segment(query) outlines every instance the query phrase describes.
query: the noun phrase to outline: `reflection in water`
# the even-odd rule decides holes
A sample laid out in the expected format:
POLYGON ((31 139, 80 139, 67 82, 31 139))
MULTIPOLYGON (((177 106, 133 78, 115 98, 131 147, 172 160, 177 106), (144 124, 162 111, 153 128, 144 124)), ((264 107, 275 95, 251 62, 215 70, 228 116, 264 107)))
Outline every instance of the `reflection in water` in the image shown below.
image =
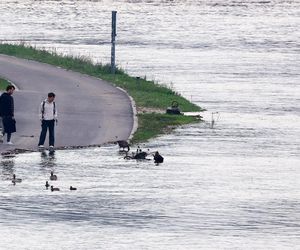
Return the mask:
POLYGON ((55 160, 55 151, 51 151, 47 152, 48 151, 44 150, 42 151, 41 152, 41 158, 47 160, 55 160))
POLYGON ((55 152, 51 152, 47 153, 47 151, 43 150, 45 151, 40 152, 41 158, 40 166, 44 168, 46 167, 52 169, 50 168, 54 168, 56 165, 56 163, 55 152))
POLYGON ((39 164, 40 168, 40 172, 44 175, 48 175, 48 177, 46 177, 45 181, 49 179, 50 173, 56 171, 57 167, 57 160, 55 156, 55 152, 48 152, 45 150, 44 150, 40 152, 40 160, 39 164))
MULTIPOLYGON (((196 249, 202 245, 204 240, 211 238, 214 248, 218 246, 214 242, 221 237, 226 242, 231 239, 227 246, 238 243, 230 237, 242 239, 246 238, 251 241, 262 235, 272 238, 274 243, 273 235, 280 234, 274 244, 287 244, 290 235, 296 236, 299 215, 297 195, 292 189, 299 186, 297 174, 293 177, 295 158, 283 161, 289 168, 280 169, 274 163, 282 160, 267 157, 264 161, 254 156, 242 157, 237 153, 235 158, 227 159, 234 151, 214 157, 210 153, 215 147, 204 142, 200 150, 189 150, 189 154, 185 153, 186 148, 181 145, 196 132, 196 128, 208 132, 212 130, 203 124, 198 124, 177 131, 178 136, 170 135, 164 136, 147 144, 151 152, 160 149, 164 156, 164 163, 155 166, 152 161, 128 161, 120 157, 117 145, 91 149, 58 151, 55 159, 42 158, 42 165, 40 153, 18 155, 15 160, 15 169, 20 175, 25 177, 23 182, 15 186, 10 185, 0 194, 0 221, 7 226, 17 228, 17 237, 24 223, 40 239, 45 240, 49 227, 57 233, 52 237, 59 241, 62 236, 69 245, 71 241, 63 237, 74 238, 83 233, 89 240, 82 242, 82 249, 98 249, 90 245, 105 246, 100 235, 122 240, 124 247, 128 236, 133 240, 134 248, 138 248, 138 242, 142 240, 149 244, 162 249, 179 245, 187 249, 194 249, 189 247, 191 241, 196 249), (60 192, 52 192, 44 186, 47 180, 49 184, 59 188, 60 192), (58 181, 50 181, 49 177, 52 167, 58 176, 58 181), (69 186, 74 186, 78 189, 71 192, 69 186), (157 236, 161 241, 152 242, 157 236), (198 234, 202 235, 200 244, 198 234), (144 238, 145 233, 151 237, 144 238)), ((51 249, 42 240, 41 245, 43 249, 51 249)), ((219 130, 212 136, 219 136, 223 131, 219 130)), ((9 241, 2 237, 3 243, 9 241)), ((259 245, 265 241, 254 242, 259 245)), ((0 232, 6 232, 3 227, 0 232)), ((194 142, 190 140, 192 147, 194 142)))
POLYGON ((11 179, 14 173, 14 168, 15 162, 13 157, 5 158, 6 157, 2 158, 0 164, 2 168, 2 179, 6 180, 11 179))

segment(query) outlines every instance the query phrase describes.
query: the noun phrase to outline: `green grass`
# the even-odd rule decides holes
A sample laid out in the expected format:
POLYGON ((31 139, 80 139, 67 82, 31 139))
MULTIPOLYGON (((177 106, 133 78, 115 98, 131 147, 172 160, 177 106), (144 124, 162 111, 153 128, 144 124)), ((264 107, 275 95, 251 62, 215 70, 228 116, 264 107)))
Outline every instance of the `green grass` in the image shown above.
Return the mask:
POLYGON ((146 141, 151 138, 155 137, 161 134, 168 133, 175 128, 182 125, 199 122, 200 118, 192 116, 174 115, 165 114, 151 113, 146 114, 138 114, 138 128, 131 141, 131 142, 136 143, 146 141))
POLYGON ((101 64, 93 64, 90 58, 82 57, 64 56, 53 52, 49 52, 45 50, 39 50, 31 46, 26 46, 23 44, 18 45, 4 44, 0 44, 0 54, 4 54, 42 62, 65 68, 71 70, 83 73, 109 81, 120 87, 124 88, 135 101, 138 107, 142 107, 166 109, 167 107, 171 105, 172 101, 177 101, 181 110, 184 112, 191 111, 201 111, 200 107, 190 102, 174 91, 168 88, 145 79, 140 79, 138 85, 136 78, 128 75, 121 69, 117 69, 115 75, 110 74, 110 66, 101 64))
MULTIPOLYGON (((189 112, 202 111, 202 108, 192 103, 171 89, 153 82, 142 78, 137 82, 136 78, 129 75, 122 70, 117 68, 114 76, 110 72, 110 65, 98 63, 99 64, 94 64, 89 57, 79 57, 67 56, 44 50, 37 49, 31 46, 23 44, 16 45, 0 43, 0 54, 4 54, 17 57, 41 62, 61 67, 70 70, 75 71, 100 78, 126 90, 128 93, 135 101, 137 108, 145 108, 165 110, 174 101, 178 102, 180 110, 184 112, 189 112)), ((181 116, 166 116, 152 113, 148 114, 139 115, 140 122, 138 130, 134 136, 133 141, 137 142, 146 140, 163 132, 166 127, 179 125, 194 122, 194 120, 189 117, 181 116), (143 126, 147 123, 157 126, 153 129, 149 126, 143 126), (153 124, 155 120, 158 124, 153 124)))
POLYGON ((1 78, 0 79, 0 91, 2 91, 6 90, 6 87, 11 84, 6 80, 1 78))

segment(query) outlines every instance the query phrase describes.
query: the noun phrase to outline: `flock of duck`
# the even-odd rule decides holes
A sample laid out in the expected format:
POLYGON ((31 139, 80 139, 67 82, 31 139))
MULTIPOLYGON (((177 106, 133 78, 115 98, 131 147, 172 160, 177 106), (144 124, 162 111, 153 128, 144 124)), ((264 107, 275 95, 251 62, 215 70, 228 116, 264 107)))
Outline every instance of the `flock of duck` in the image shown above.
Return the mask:
MULTIPOLYGON (((47 190, 50 187, 50 189, 52 192, 55 191, 60 191, 60 189, 56 187, 55 188, 52 184, 51 187, 48 180, 47 182, 46 180, 46 182, 45 186, 47 190)), ((20 178, 16 178, 16 176, 17 175, 13 174, 12 182, 15 186, 17 182, 18 183, 21 183, 22 181, 22 179, 20 178)), ((51 180, 49 181, 56 181, 58 180, 57 175, 54 174, 53 171, 51 171, 49 179, 51 180)), ((77 188, 70 186, 70 190, 72 191, 77 190, 77 188)))
POLYGON ((125 154, 124 159, 128 159, 145 160, 150 160, 146 158, 148 155, 152 155, 154 160, 155 165, 156 164, 163 163, 164 159, 159 153, 158 151, 152 152, 149 151, 149 148, 147 152, 142 150, 138 145, 136 152, 132 152, 130 156, 128 153, 130 150, 130 146, 128 142, 126 141, 117 141, 120 151, 125 151, 126 155, 125 154), (125 150, 126 149, 128 150, 125 150))
MULTIPOLYGON (((154 160, 155 165, 156 164, 163 163, 164 159, 159 153, 158 151, 152 152, 149 151, 149 148, 147 152, 143 151, 139 146, 136 151, 131 153, 133 154, 129 155, 128 154, 130 147, 127 141, 117 141, 118 144, 121 152, 121 149, 126 152, 124 159, 149 160, 149 159, 145 158, 149 155, 152 155, 154 160), (125 149, 126 147, 127 151, 125 149)), ((49 186, 52 192, 56 191, 60 191, 60 189, 59 188, 49 184, 49 181, 46 181, 45 185, 46 189, 49 189, 49 186)), ((13 174, 12 183, 15 185, 22 182, 22 178, 17 178, 15 174, 13 174)), ((57 175, 56 175, 51 171, 49 179, 51 181, 57 181, 57 175)), ((78 189, 70 185, 70 190, 73 191, 78 189)))

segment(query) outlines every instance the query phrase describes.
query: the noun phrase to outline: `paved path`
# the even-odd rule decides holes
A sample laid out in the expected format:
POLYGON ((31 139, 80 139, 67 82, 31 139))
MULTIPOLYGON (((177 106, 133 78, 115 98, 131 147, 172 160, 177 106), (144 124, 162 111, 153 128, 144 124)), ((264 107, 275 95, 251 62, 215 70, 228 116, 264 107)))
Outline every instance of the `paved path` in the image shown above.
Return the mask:
MULTIPOLYGON (((17 86, 18 90, 14 92, 15 108, 15 116, 17 124, 17 132, 13 134, 12 139, 14 146, 0 144, 0 152, 15 149, 37 150, 37 145, 40 132, 40 122, 38 116, 38 108, 42 100, 46 98, 48 92, 52 92, 56 93, 56 101, 58 112, 58 124, 55 128, 56 140, 55 147, 76 146, 83 146, 98 145, 112 141, 128 139, 133 128, 134 120, 133 110, 130 99, 126 93, 102 80, 92 77, 53 66, 28 60, 2 55, 0 55, 0 76, 11 81, 17 86)), ((48 136, 45 145, 46 147, 48 143, 48 136)))

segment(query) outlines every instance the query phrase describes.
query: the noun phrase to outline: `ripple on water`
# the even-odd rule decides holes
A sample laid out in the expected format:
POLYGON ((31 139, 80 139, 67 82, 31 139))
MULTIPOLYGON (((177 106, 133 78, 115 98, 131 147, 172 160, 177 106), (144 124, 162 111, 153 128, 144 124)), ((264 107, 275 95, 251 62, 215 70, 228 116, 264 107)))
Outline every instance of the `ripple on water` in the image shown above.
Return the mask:
POLYGON ((183 127, 176 130, 172 134, 153 139, 141 146, 151 151, 158 150, 165 157, 165 162, 157 167, 152 161, 139 162, 124 160, 116 145, 78 150, 57 151, 54 157, 42 156, 37 152, 0 160, 0 249, 18 249, 22 246, 29 249, 53 249, 53 245, 65 249, 104 249, 155 249, 294 249, 299 243, 299 142, 299 55, 299 34, 298 1, 189 1, 68 1, 15 1, 5 0, 0 2, 0 40, 14 42, 21 40, 59 53, 92 57, 95 62, 110 63, 110 19, 112 6, 118 13, 117 64, 134 76, 143 76, 166 84, 187 98, 208 110, 203 123, 183 127), (45 189, 45 181, 49 179, 50 171, 58 175, 58 181, 50 183, 60 188, 61 192, 52 192, 45 189), (9 180, 14 172, 23 182, 14 186, 9 180), (211 129, 211 112, 219 112, 219 116, 211 129), (69 191, 71 185, 77 187, 77 191, 69 191))

